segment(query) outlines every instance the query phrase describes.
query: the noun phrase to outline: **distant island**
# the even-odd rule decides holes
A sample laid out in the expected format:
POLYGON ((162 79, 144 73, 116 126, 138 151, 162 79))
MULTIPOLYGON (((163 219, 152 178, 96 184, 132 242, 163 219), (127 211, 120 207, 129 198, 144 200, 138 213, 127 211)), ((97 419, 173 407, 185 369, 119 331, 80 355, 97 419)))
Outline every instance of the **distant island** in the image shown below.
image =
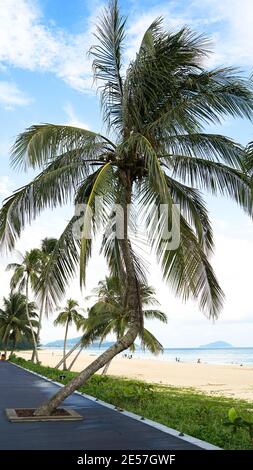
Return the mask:
MULTIPOLYGON (((87 349, 97 349, 101 347, 103 349, 111 347, 116 342, 104 341, 101 346, 99 342, 95 342, 89 345, 87 349)), ((64 341, 62 340, 57 340, 44 344, 42 344, 43 347, 52 348, 63 348, 64 341)), ((71 349, 72 348, 80 341, 81 337, 82 336, 74 338, 71 338, 67 340, 67 348, 71 349)), ((135 343, 135 346, 137 350, 141 349, 139 345, 135 343)))
POLYGON ((226 342, 222 341, 218 341, 210 343, 204 345, 200 345, 199 348, 202 349, 220 349, 233 348, 233 345, 230 344, 226 342))
MULTIPOLYGON (((63 347, 64 340, 56 340, 43 345, 44 347, 53 348, 63 347)), ((67 339, 67 348, 71 348, 77 344, 80 341, 81 337, 82 336, 79 337, 67 339)), ((93 344, 89 345, 89 348, 98 348, 100 347, 99 342, 94 342, 93 344)), ((103 348, 112 346, 115 343, 113 342, 103 342, 103 348)))

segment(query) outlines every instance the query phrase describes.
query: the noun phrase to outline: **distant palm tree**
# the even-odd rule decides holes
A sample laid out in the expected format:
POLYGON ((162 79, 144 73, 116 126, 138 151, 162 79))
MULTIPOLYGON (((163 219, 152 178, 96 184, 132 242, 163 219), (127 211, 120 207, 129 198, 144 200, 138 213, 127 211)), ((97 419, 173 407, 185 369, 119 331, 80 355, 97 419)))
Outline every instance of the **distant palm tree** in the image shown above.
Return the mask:
POLYGON ((208 53, 207 39, 184 27, 177 32, 164 31, 161 17, 154 21, 144 35, 137 53, 127 68, 123 56, 127 20, 120 15, 117 0, 111 0, 97 26, 96 43, 90 50, 93 61, 94 77, 100 91, 103 116, 109 132, 108 136, 85 129, 66 125, 45 124, 33 125, 18 136, 12 150, 12 165, 21 169, 38 169, 39 173, 32 181, 17 191, 5 201, 0 214, 0 242, 11 249, 25 225, 47 208, 51 208, 68 203, 71 196, 84 212, 83 217, 75 212, 59 239, 47 269, 49 297, 55 302, 65 294, 65 289, 79 262, 81 283, 85 283, 86 267, 92 252, 92 244, 100 229, 107 235, 103 238, 102 251, 107 259, 111 275, 124 276, 127 308, 131 315, 131 322, 125 336, 105 352, 35 412, 39 415, 51 413, 63 400, 117 354, 131 346, 144 325, 139 285, 145 278, 145 271, 133 248, 133 238, 130 233, 130 225, 133 221, 134 211, 128 209, 133 202, 145 216, 147 237, 157 256, 165 280, 185 301, 190 297, 198 299, 200 307, 212 318, 216 318, 222 307, 223 294, 209 261, 214 245, 211 225, 205 203, 200 190, 232 198, 248 213, 252 216, 252 187, 250 179, 242 170, 243 148, 231 139, 221 135, 206 132, 208 124, 220 123, 226 116, 251 118, 253 109, 252 82, 240 76, 236 69, 226 68, 206 69, 204 61, 208 53), (155 231, 152 207, 164 205, 168 208, 167 228, 171 226, 173 219, 173 203, 179 204, 180 220, 180 243, 177 249, 168 249, 163 239, 164 213, 160 213, 155 231), (121 205, 124 216, 123 237, 115 237, 115 204, 121 205), (90 212, 95 209, 97 195, 103 197, 103 204, 97 218, 90 218, 90 212), (82 230, 80 243, 72 227, 81 221, 82 230))
MULTIPOLYGON (((99 340, 101 344, 109 334, 114 334, 118 341, 124 336, 129 326, 130 320, 130 315, 125 303, 124 287, 118 277, 106 277, 105 281, 100 281, 98 288, 93 291, 98 300, 89 310, 88 317, 85 321, 84 326, 83 346, 84 346, 95 340, 99 340)), ((143 310, 144 319, 156 319, 167 324, 167 319, 166 314, 156 309, 147 307, 160 304, 155 297, 155 291, 152 287, 140 284, 140 294, 143 310)), ((163 347, 154 335, 147 329, 143 328, 138 335, 143 349, 148 349, 152 354, 157 354, 163 351, 163 347)), ((106 364, 102 373, 106 375, 111 361, 106 364)), ((136 348, 134 343, 129 347, 133 352, 136 348)), ((70 370, 76 360, 73 360, 69 369, 70 370)))
POLYGON ((39 362, 37 347, 37 340, 34 331, 32 327, 32 322, 30 317, 29 306, 29 286, 34 290, 38 283, 38 281, 41 271, 41 251, 38 249, 33 249, 26 252, 22 259, 21 263, 11 263, 7 266, 6 270, 15 270, 11 279, 11 286, 12 292, 16 290, 25 293, 26 303, 26 313, 32 336, 32 340, 33 344, 34 354, 32 357, 35 357, 36 361, 39 362))
MULTIPOLYGON (((39 274, 38 279, 38 283, 34 285, 34 289, 36 294, 40 301, 40 311, 38 324, 37 337, 37 348, 40 343, 40 335, 43 315, 46 309, 47 295, 47 286, 44 280, 44 274, 46 271, 48 263, 57 243, 57 238, 44 238, 41 242, 41 249, 40 247, 41 255, 41 265, 39 274)), ((33 353, 32 360, 34 360, 34 351, 33 353)))
POLYGON ((5 348, 5 354, 7 354, 7 348, 9 343, 12 342, 12 349, 10 355, 11 355, 20 341, 25 338, 28 342, 32 342, 32 333, 30 325, 31 323, 33 329, 38 326, 36 308, 36 304, 33 302, 29 302, 27 307, 26 297, 22 294, 18 292, 10 294, 9 298, 3 298, 3 308, 0 308, 0 338, 5 348), (31 320, 29 324, 26 311, 28 306, 29 316, 31 320))
POLYGON ((65 326, 65 333, 63 351, 63 370, 67 369, 66 360, 65 361, 66 352, 66 348, 68 331, 69 325, 70 327, 73 323, 78 329, 80 328, 82 324, 84 319, 83 315, 79 313, 77 309, 78 305, 78 302, 72 299, 68 299, 64 310, 60 312, 54 323, 55 326, 65 326))

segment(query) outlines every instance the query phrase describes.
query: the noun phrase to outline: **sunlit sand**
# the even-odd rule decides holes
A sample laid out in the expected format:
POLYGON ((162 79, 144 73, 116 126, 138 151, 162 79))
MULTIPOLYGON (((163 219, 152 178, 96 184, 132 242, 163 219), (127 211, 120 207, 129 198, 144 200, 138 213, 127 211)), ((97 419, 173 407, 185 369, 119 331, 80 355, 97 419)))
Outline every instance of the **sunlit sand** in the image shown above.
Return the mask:
MULTIPOLYGON (((174 386, 179 387, 192 387, 203 392, 214 395, 220 395, 232 398, 240 398, 248 400, 253 400, 253 366, 226 365, 200 364, 195 363, 171 362, 163 360, 146 358, 137 358, 133 357, 132 359, 125 358, 121 355, 113 359, 109 369, 109 374, 112 375, 144 380, 148 382, 174 386)), ((53 367, 58 363, 62 356, 61 350, 44 349, 39 351, 39 356, 43 365, 47 365, 53 367)), ((85 351, 80 354, 73 368, 74 371, 80 371, 93 361, 97 354, 85 351)), ((30 359, 31 355, 30 351, 23 351, 16 354, 26 359, 30 359)), ((71 363, 72 359, 68 359, 67 364, 71 363)))

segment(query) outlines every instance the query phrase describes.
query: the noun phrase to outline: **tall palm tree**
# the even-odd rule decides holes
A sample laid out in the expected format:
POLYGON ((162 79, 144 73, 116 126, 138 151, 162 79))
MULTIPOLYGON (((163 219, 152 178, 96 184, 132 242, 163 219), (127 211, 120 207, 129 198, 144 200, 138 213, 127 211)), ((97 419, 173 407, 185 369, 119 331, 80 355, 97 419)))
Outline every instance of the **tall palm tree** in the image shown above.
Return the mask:
POLYGON ((65 356, 66 356, 66 348, 68 332, 68 328, 73 324, 75 325, 78 330, 80 328, 82 324, 84 319, 83 315, 80 314, 77 309, 78 305, 78 302, 72 299, 68 299, 65 307, 63 311, 60 312, 54 323, 55 326, 65 326, 65 331, 63 351, 63 369, 66 370, 67 368, 65 356))
POLYGON ((34 356, 37 362, 39 362, 37 347, 37 340, 34 331, 32 327, 32 323, 29 310, 29 286, 34 290, 38 283, 39 277, 41 270, 41 251, 38 249, 32 249, 26 252, 22 259, 21 263, 11 263, 7 266, 6 270, 13 270, 14 272, 11 279, 11 286, 12 292, 17 289, 20 293, 25 293, 26 303, 26 313, 32 336, 33 348, 34 353, 32 356, 32 360, 34 356))
MULTIPOLYGON (((97 302, 89 309, 88 317, 84 323, 84 328, 85 332, 83 338, 84 340, 83 345, 90 343, 90 336, 92 337, 92 341, 96 340, 100 340, 100 344, 104 341, 109 334, 114 334, 119 341, 125 335, 130 321, 129 313, 125 307, 124 302, 124 287, 118 277, 106 277, 105 281, 100 281, 98 287, 94 292, 97 298, 97 302)), ((158 305, 160 304, 155 297, 155 290, 151 287, 140 283, 140 297, 143 309, 143 315, 144 319, 157 319, 167 324, 167 319, 166 314, 156 309, 147 307, 158 305)), ((143 350, 148 349, 152 354, 157 354, 163 351, 163 347, 154 335, 147 329, 143 327, 138 334, 143 350)), ((111 360, 106 365, 102 373, 103 375, 107 373, 111 360)), ((129 347, 133 352, 136 348, 134 343, 129 347)), ((76 358, 75 358, 68 369, 69 371, 74 363, 76 358)), ((79 351, 76 357, 79 355, 79 351)))
POLYGON ((164 278, 185 301, 191 296, 199 301, 200 307, 211 317, 216 318, 222 306, 223 295, 208 259, 213 248, 212 230, 206 207, 199 189, 234 199, 248 214, 252 215, 252 196, 250 178, 242 172, 243 148, 228 137, 206 132, 208 124, 219 124, 225 116, 252 118, 253 105, 252 82, 242 77, 236 69, 226 68, 206 69, 203 62, 208 53, 208 41, 185 27, 174 33, 164 31, 162 18, 154 21, 145 33, 136 57, 126 69, 122 54, 126 31, 126 20, 120 14, 117 0, 111 0, 98 22, 95 44, 90 51, 93 62, 94 77, 98 84, 104 121, 109 132, 107 136, 78 127, 50 124, 33 125, 18 136, 12 150, 12 166, 25 170, 31 168, 41 171, 34 180, 18 190, 4 202, 0 215, 0 239, 3 245, 12 248, 26 223, 38 215, 43 209, 66 203, 72 196, 85 214, 75 213, 60 236, 47 267, 46 277, 49 300, 55 302, 64 295, 65 288, 79 263, 81 284, 85 282, 86 267, 92 251, 92 244, 97 233, 102 230, 106 235, 103 240, 102 251, 107 258, 111 274, 125 278, 125 300, 131 319, 127 333, 46 403, 36 410, 37 415, 51 412, 64 399, 117 354, 131 345, 142 328, 143 316, 139 285, 145 278, 145 271, 133 248, 129 227, 133 223, 134 211, 127 208, 134 202, 145 215, 146 232, 161 267, 164 278), (161 212, 154 234, 154 214, 149 204, 165 205, 169 208, 168 227, 173 222, 173 202, 179 204, 180 220, 180 243, 177 249, 168 249, 163 239, 164 216, 161 212), (124 217, 123 236, 115 238, 115 203, 121 205, 124 217), (97 217, 90 217, 90 210, 95 208, 96 196, 103 196, 103 203, 97 217), (77 240, 73 229, 79 222, 82 227, 81 240, 77 240), (91 236, 86 236, 90 228, 91 236))
MULTIPOLYGON (((15 349, 17 344, 24 338, 31 342, 32 340, 32 332, 29 325, 26 312, 26 297, 18 292, 16 293, 11 293, 9 298, 3 298, 3 308, 0 308, 0 338, 5 348, 5 355, 7 355, 7 348, 9 343, 12 342, 12 349, 10 355, 12 354, 15 349)), ((28 305, 29 316, 31 320, 32 328, 33 329, 38 326, 36 308, 35 302, 29 302, 28 305)))
MULTIPOLYGON (((55 247, 57 242, 57 238, 44 238, 41 242, 40 252, 41 262, 40 272, 38 278, 38 283, 33 286, 39 298, 40 304, 40 310, 38 323, 37 336, 37 348, 39 347, 40 341, 40 335, 42 323, 42 320, 44 312, 46 300, 46 293, 47 291, 44 282, 43 275, 45 271, 51 255, 55 247)), ((32 361, 35 359, 33 351, 32 361)))

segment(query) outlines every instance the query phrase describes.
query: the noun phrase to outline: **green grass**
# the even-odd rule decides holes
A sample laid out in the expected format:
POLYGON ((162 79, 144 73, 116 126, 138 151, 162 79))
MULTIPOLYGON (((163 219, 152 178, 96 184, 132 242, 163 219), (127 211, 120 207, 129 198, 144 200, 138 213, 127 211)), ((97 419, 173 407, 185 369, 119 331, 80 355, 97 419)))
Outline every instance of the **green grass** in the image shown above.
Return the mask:
MULTIPOLYGON (((229 409, 234 406, 239 412, 253 411, 253 404, 242 400, 237 400, 220 397, 212 397, 192 390, 151 384, 139 381, 107 376, 95 375, 83 386, 78 390, 122 408, 176 429, 180 431, 204 440, 225 449, 253 449, 247 432, 242 429, 233 434, 228 427, 224 425, 229 409)), ((78 373, 72 372, 64 372, 66 378, 61 381, 60 376, 62 372, 53 368, 37 365, 23 359, 15 357, 13 362, 35 372, 54 380, 66 383, 78 373)))

